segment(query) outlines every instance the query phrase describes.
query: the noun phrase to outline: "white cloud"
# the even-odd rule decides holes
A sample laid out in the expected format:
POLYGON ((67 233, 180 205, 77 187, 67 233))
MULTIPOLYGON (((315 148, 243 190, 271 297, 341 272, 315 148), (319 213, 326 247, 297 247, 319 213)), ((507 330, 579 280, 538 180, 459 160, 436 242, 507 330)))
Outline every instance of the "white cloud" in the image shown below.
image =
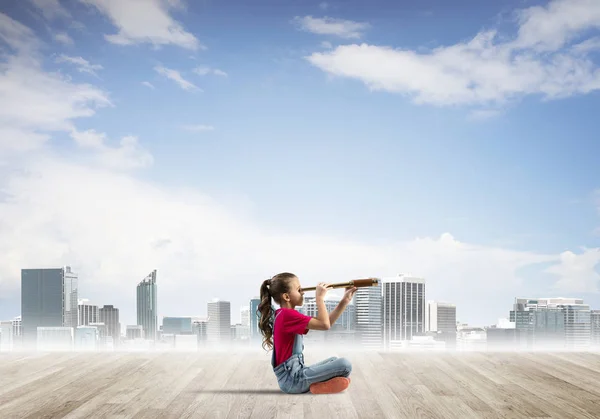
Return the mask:
POLYGON ((212 131, 216 129, 213 126, 209 125, 186 125, 181 128, 187 131, 197 132, 208 131, 212 131))
POLYGON ((155 89, 154 84, 153 86, 150 82, 146 81, 142 81, 144 82, 141 82, 141 84, 154 90, 155 89))
POLYGON ((574 40, 584 30, 596 28, 600 28, 600 3, 596 0, 557 0, 549 2, 546 6, 534 6, 517 12, 520 26, 517 38, 514 42, 514 48, 533 48, 539 51, 555 51, 561 48, 567 43, 574 40))
POLYGON ((204 49, 195 36, 185 30, 181 24, 172 18, 169 12, 170 8, 180 9, 182 5, 181 1, 147 0, 79 0, 84 3, 95 7, 110 19, 114 26, 118 27, 119 33, 104 36, 111 43, 122 45, 129 45, 139 43, 150 43, 157 47, 170 44, 193 50, 204 49))
POLYGON ((39 46, 39 42, 31 29, 17 21, 2 13, 0 13, 0 39, 16 52, 24 56, 28 53, 33 53, 39 46))
POLYGON ((178 71, 160 66, 157 66, 153 69, 158 73, 166 77, 171 80, 175 81, 181 88, 185 90, 203 91, 192 83, 184 79, 178 71))
POLYGON ((322 41, 320 45, 324 48, 329 49, 333 48, 333 44, 332 46, 331 42, 327 41, 322 41))
POLYGON ((547 269, 546 272, 558 276, 558 280, 553 287, 557 292, 578 293, 598 293, 600 282, 600 274, 596 271, 596 267, 600 264, 600 249, 583 249, 583 254, 577 255, 570 251, 563 252, 560 256, 560 263, 547 269))
MULTIPOLYGON (((69 134, 76 143, 92 152, 92 157, 106 166, 122 169, 144 167, 152 164, 152 156, 138 144, 136 137, 130 136, 122 138, 118 146, 112 147, 108 145, 106 136, 91 130, 79 132, 74 123, 75 119, 93 116, 97 107, 112 106, 107 93, 89 84, 75 84, 56 73, 48 73, 42 69, 37 49, 38 42, 29 29, 4 15, 0 15, 0 19, 4 24, 0 25, 0 38, 15 49, 15 54, 8 56, 6 62, 2 63, 0 69, 0 102, 11 104, 0 108, 0 149, 4 152, 18 153, 43 150, 42 146, 50 140, 55 133, 69 134)), ((62 55, 56 61, 74 63, 80 71, 95 73, 101 66, 92 64, 80 57, 70 57, 62 55)))
POLYGON ((201 76, 204 76, 209 74, 213 74, 218 76, 227 77, 228 75, 227 73, 219 69, 204 66, 200 66, 193 69, 193 72, 201 76))
POLYGON ((153 164, 154 160, 153 156, 146 150, 139 145, 137 137, 133 136, 126 136, 121 139, 118 147, 112 147, 107 144, 108 139, 106 134, 97 132, 94 130, 89 130, 81 132, 75 130, 71 132, 71 136, 80 147, 86 148, 92 150, 94 159, 104 166, 119 170, 127 170, 147 167, 153 164))
POLYGON ((74 45, 74 41, 73 40, 68 34, 64 32, 59 32, 61 33, 57 33, 53 36, 56 41, 66 45, 74 45))
POLYGON ((561 98, 577 94, 585 94, 600 88, 600 69, 586 53, 594 44, 578 44, 569 46, 565 44, 580 35, 585 35, 585 30, 600 25, 600 2, 587 0, 554 1, 546 8, 536 7, 520 12, 520 28, 518 38, 503 42, 494 29, 483 31, 469 41, 449 46, 436 48, 425 54, 410 50, 364 44, 343 45, 329 52, 318 52, 306 57, 310 63, 331 75, 360 80, 373 90, 379 90, 408 95, 417 103, 440 105, 457 105, 503 104, 509 100, 526 95, 541 95, 547 99, 561 98))
POLYGON ((46 19, 50 20, 59 19, 57 18, 68 19, 72 17, 68 10, 63 7, 58 0, 30 0, 36 8, 38 8, 46 19))
POLYGON ((362 38, 362 32, 371 26, 367 23, 356 22, 348 20, 338 19, 328 17, 320 18, 315 18, 311 16, 299 17, 298 16, 293 19, 293 23, 299 26, 300 29, 319 35, 331 35, 349 39, 362 38))
POLYGON ((96 70, 100 70, 104 68, 98 64, 92 64, 84 58, 80 57, 72 57, 62 54, 56 58, 56 63, 66 62, 77 66, 78 71, 88 73, 97 76, 96 70))
POLYGON ((33 150, 48 141, 50 133, 59 131, 70 132, 73 128, 74 119, 93 116, 97 107, 111 106, 107 93, 89 84, 75 84, 57 74, 43 71, 38 54, 39 43, 30 29, 0 13, 0 38, 14 49, 14 54, 7 56, 5 61, 0 64, 0 102, 11 105, 0 107, 0 123, 1 129, 0 148, 6 150, 33 150))

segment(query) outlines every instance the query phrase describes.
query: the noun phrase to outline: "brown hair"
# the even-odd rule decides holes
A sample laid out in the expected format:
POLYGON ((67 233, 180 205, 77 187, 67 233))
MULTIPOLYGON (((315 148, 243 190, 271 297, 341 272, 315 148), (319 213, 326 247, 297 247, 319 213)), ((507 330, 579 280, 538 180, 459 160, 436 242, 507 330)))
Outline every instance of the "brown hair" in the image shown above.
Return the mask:
POLYGON ((289 286, 290 282, 297 276, 292 273, 284 272, 276 275, 271 278, 264 281, 261 286, 260 291, 260 297, 261 301, 258 306, 257 313, 259 320, 258 325, 261 332, 264 337, 262 345, 265 350, 269 350, 265 347, 273 348, 273 332, 274 310, 272 307, 271 298, 279 305, 282 303, 281 298, 282 294, 290 292, 289 286))

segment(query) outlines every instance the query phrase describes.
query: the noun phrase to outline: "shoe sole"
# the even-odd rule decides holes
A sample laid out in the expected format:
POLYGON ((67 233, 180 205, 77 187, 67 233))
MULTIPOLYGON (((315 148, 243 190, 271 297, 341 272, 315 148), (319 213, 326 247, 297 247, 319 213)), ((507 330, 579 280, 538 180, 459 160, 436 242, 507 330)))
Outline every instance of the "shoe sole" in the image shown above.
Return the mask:
POLYGON ((329 394, 338 393, 343 391, 347 389, 350 383, 350 379, 343 377, 336 377, 324 382, 315 383, 310 386, 310 392, 313 394, 329 394))

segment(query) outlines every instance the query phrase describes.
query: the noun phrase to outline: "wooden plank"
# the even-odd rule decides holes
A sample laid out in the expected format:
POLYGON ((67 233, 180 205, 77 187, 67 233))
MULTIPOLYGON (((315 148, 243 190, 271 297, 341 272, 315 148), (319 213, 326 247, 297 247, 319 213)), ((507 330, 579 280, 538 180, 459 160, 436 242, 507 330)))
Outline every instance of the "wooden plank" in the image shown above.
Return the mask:
POLYGON ((310 363, 333 355, 347 357, 353 364, 352 383, 346 392, 332 395, 287 395, 280 391, 270 364, 270 354, 250 351, 175 353, 65 353, 53 355, 31 354, 0 357, 0 376, 5 384, 0 391, 0 417, 5 418, 191 418, 319 418, 324 417, 365 418, 596 418, 600 409, 600 353, 579 353, 575 354, 486 352, 444 353, 330 352, 310 351, 310 363))

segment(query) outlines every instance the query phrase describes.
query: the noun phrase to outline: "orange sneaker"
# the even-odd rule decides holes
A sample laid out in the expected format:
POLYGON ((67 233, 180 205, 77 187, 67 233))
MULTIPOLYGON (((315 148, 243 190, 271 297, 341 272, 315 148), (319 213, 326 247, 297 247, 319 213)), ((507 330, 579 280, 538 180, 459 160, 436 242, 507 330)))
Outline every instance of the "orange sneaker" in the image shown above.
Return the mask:
POLYGON ((312 384, 309 389, 311 393, 316 394, 327 394, 338 393, 343 391, 347 389, 350 383, 350 379, 343 377, 336 377, 329 380, 322 382, 312 384))

